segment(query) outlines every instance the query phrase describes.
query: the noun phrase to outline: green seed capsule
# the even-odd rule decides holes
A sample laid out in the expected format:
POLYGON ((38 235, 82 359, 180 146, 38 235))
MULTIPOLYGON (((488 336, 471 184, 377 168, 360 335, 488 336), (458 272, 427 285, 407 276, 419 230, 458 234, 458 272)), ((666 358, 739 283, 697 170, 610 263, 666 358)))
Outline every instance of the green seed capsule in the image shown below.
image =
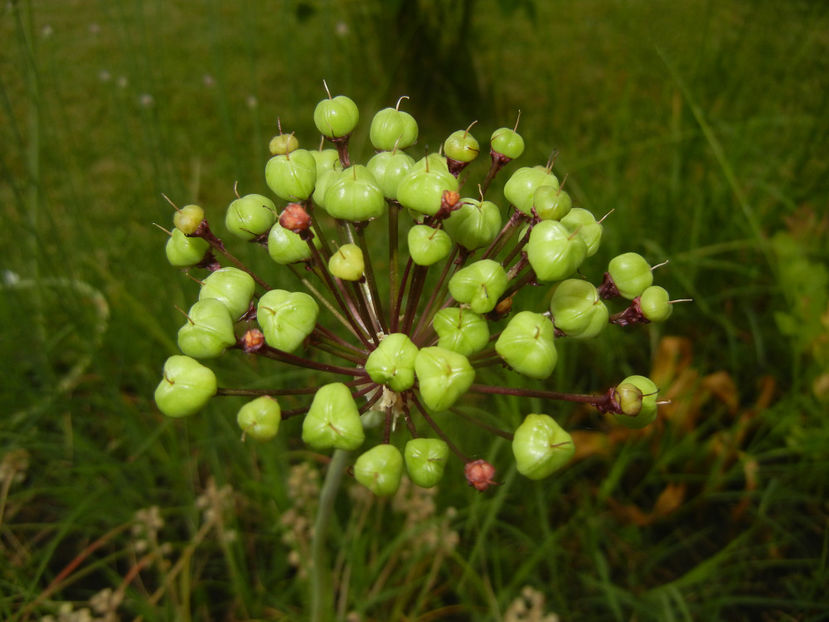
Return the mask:
POLYGON ((278 222, 273 225, 270 231, 268 238, 267 245, 269 255, 277 264, 286 265, 308 260, 311 256, 311 251, 307 243, 303 240, 299 234, 284 228, 278 222))
POLYGON ((449 290, 454 299, 459 302, 468 304, 474 313, 483 314, 492 311, 497 303, 499 298, 506 290, 508 283, 507 275, 500 263, 493 260, 485 259, 475 262, 455 273, 449 281, 449 290))
POLYGON ((179 347, 184 354, 196 359, 213 358, 223 353, 226 348, 236 344, 233 321, 228 309, 219 301, 211 298, 194 303, 188 312, 188 321, 179 329, 177 339, 179 347))
POLYGON ((589 282, 578 279, 568 279, 560 283, 555 289, 551 298, 550 305, 554 325, 569 337, 578 338, 592 338, 599 334, 608 323, 609 314, 595 287, 589 282))
POLYGON ((661 322, 666 320, 672 313, 672 305, 670 302, 668 292, 663 288, 659 286, 650 286, 643 291, 640 297, 639 303, 641 311, 645 318, 652 322, 661 322))
POLYGON ((475 372, 466 357, 458 353, 438 347, 429 347, 420 349, 415 360, 415 372, 418 380, 420 393, 424 403, 428 408, 434 411, 446 410, 454 404, 468 389, 474 380, 475 372))
POLYGON ((575 447, 571 437, 556 421, 546 414, 529 414, 515 432, 512 445, 518 472, 531 479, 538 480, 545 478, 566 464, 571 459, 575 452, 575 447))
POLYGON ((495 350, 508 365, 518 372, 535 379, 546 379, 551 375, 557 362, 557 353, 554 342, 554 331, 551 321, 543 315, 527 311, 522 311, 512 317, 507 326, 502 332, 495 344, 495 350))
POLYGON ((199 300, 216 299, 227 307, 232 319, 236 320, 249 310, 250 305, 255 289, 255 282, 249 274, 239 269, 232 267, 225 267, 213 272, 204 279, 199 294, 199 300))
POLYGON ((418 125, 415 119, 409 114, 394 108, 386 108, 377 112, 373 118, 370 127, 370 140, 375 149, 382 151, 390 151, 396 148, 403 150, 416 142, 418 135, 418 125))
POLYGON ((650 265, 641 255, 631 252, 626 252, 611 259, 608 266, 608 273, 622 296, 630 300, 641 295, 643 291, 653 283, 653 276, 650 265))
POLYGON ((657 415, 657 396, 658 390, 654 382, 646 377, 639 375, 634 375, 626 378, 616 387, 615 396, 623 411, 622 413, 613 413, 613 418, 616 422, 624 427, 634 429, 641 429, 653 422, 657 415), (641 397, 637 396, 627 385, 631 385, 639 390, 641 397), (635 406, 639 406, 638 411, 635 406))
POLYGON ((490 335, 489 329, 485 319, 471 310, 458 307, 451 307, 439 310, 433 321, 433 328, 439 337, 438 346, 468 356, 483 349, 488 344, 490 335))
POLYGON ((157 387, 154 396, 157 405, 163 414, 170 417, 182 417, 191 415, 202 409, 217 391, 217 383, 215 375, 211 370, 188 356, 175 355, 168 358, 164 365, 163 378, 157 387))
POLYGON ((341 383, 332 383, 323 386, 317 391, 310 407, 303 421, 302 432, 303 442, 316 449, 336 448, 346 450, 355 450, 364 442, 365 436, 358 408, 347 386, 341 383))
POLYGON ((199 205, 187 205, 176 211, 173 220, 175 227, 183 233, 189 235, 195 232, 204 219, 204 210, 199 205))
POLYGON ((267 344, 272 347, 287 352, 295 351, 314 329, 319 311, 319 307, 312 297, 302 292, 289 292, 284 290, 274 289, 261 296, 257 308, 257 321, 262 330, 267 344))
POLYGON ((407 472, 412 482, 421 487, 428 488, 435 486, 442 479, 445 467, 449 454, 449 448, 446 442, 439 439, 427 438, 416 438, 408 441, 404 449, 404 456, 407 472))
POLYGON ((587 249, 582 239, 570 231, 560 221, 546 220, 539 223, 532 229, 529 240, 526 246, 527 257, 537 277, 541 281, 548 282, 562 280, 575 272, 586 257, 587 249))
POLYGON ((280 134, 272 137, 269 143, 269 150, 272 155, 282 155, 290 153, 296 150, 299 146, 299 140, 292 134, 280 134))
POLYGON ((289 154, 273 156, 267 163, 265 173, 267 186, 280 198, 289 201, 304 200, 311 196, 315 186, 317 165, 314 157, 309 151, 298 149, 289 154))
POLYGON ((509 159, 516 159, 524 152, 524 143, 523 139, 517 132, 512 129, 504 127, 495 130, 491 136, 490 145, 493 152, 501 155, 509 159))
POLYGON ((564 191, 559 187, 551 185, 545 185, 537 188, 533 196, 533 208, 540 219, 545 220, 559 220, 568 214, 572 208, 572 201, 568 193, 564 191))
POLYGON ((439 211, 444 191, 457 191, 458 185, 458 180, 446 170, 442 170, 435 166, 430 166, 429 170, 418 168, 417 162, 399 183, 397 190, 397 199, 403 206, 420 214, 433 215, 439 211))
POLYGON ((329 181, 325 191, 324 206, 327 212, 335 218, 356 222, 366 221, 383 215, 386 205, 384 195, 371 172, 364 165, 354 165, 344 170, 329 181))
POLYGON ((366 166, 375 178, 378 185, 387 199, 396 200, 398 187, 401 181, 408 173, 414 164, 414 158, 403 152, 381 151, 373 156, 368 162, 366 166))
POLYGON ((541 186, 549 186, 558 191, 559 183, 555 175, 542 166, 523 167, 516 170, 504 186, 504 197, 524 214, 531 216, 535 193, 541 186))
POLYGON ((267 232, 276 220, 276 208, 273 202, 267 197, 257 194, 248 194, 231 202, 226 213, 225 223, 228 230, 234 235, 244 240, 250 240, 267 232))
POLYGON ((429 266, 442 260, 448 256, 452 248, 452 240, 446 232, 426 225, 415 225, 408 231, 408 250, 413 262, 418 265, 429 266))
POLYGON ((202 238, 192 237, 187 237, 179 228, 174 229, 165 246, 165 254, 170 264, 176 267, 189 267, 198 264, 204 259, 209 247, 209 243, 202 238))
POLYGON ((321 149, 310 152, 316 163, 316 175, 318 180, 324 174, 331 171, 342 171, 342 166, 339 157, 339 152, 335 149, 321 149))
POLYGON ((378 496, 390 496, 398 490, 402 476, 403 468, 403 459, 400 452, 395 446, 388 444, 380 444, 368 450, 359 456, 354 465, 354 475, 356 480, 378 496))
POLYGON ((269 396, 261 396, 243 405, 237 413, 237 423, 247 437, 260 441, 270 440, 276 436, 281 420, 281 410, 277 400, 269 396))
POLYGON ((409 389, 414 385, 414 365, 418 349, 406 334, 400 333, 393 333, 386 336, 375 350, 371 352, 365 364, 365 370, 374 382, 388 386, 392 391, 399 392, 409 389))
POLYGON ((344 244, 337 249, 330 257, 328 265, 330 273, 338 278, 348 281, 358 281, 363 277, 365 266, 363 253, 359 246, 352 244, 344 244))
POLYGON ((443 227, 454 241, 468 250, 475 250, 488 245, 494 240, 501 228, 502 221, 500 211, 497 205, 489 201, 480 201, 464 197, 461 201, 461 207, 451 213, 449 217, 443 221, 443 227))
POLYGON ((353 100, 343 95, 339 95, 332 98, 321 100, 317 105, 314 112, 314 123, 320 133, 327 138, 331 139, 345 137, 353 131, 359 121, 359 111, 353 100))
POLYGON ((447 157, 460 162, 468 163, 475 159, 478 155, 480 150, 480 146, 477 140, 466 130, 456 130, 444 141, 443 150, 447 157))
POLYGON ((603 230, 602 226, 589 211, 581 208, 572 208, 565 216, 561 218, 561 223, 565 225, 571 233, 575 233, 584 242, 586 249, 586 256, 591 257, 596 253, 600 245, 603 230))

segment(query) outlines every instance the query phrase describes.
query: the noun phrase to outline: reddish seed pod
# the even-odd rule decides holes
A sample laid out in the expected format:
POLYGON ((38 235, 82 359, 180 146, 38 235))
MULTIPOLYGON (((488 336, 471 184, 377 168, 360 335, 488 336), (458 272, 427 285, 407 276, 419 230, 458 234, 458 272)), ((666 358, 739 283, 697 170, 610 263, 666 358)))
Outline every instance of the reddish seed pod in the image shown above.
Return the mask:
POLYGON ((279 218, 279 224, 284 228, 296 233, 300 233, 305 231, 311 226, 311 220, 310 216, 302 205, 298 203, 290 203, 283 210, 279 218))
POLYGON ((482 492, 486 490, 493 485, 499 485, 492 479, 495 474, 494 466, 482 459, 467 462, 464 468, 465 475, 469 485, 482 492))
POLYGON ((258 329, 250 329, 245 332, 240 340, 243 351, 247 353, 258 351, 263 345, 265 341, 264 334, 258 329))

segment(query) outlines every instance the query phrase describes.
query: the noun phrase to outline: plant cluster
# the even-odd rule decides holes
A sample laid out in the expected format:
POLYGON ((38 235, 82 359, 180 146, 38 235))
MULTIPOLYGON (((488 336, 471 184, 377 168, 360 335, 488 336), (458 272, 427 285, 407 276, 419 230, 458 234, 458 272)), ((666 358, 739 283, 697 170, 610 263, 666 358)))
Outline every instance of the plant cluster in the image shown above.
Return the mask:
MULTIPOLYGON (((653 267, 637 253, 625 253, 610 260, 603 282, 595 286, 579 273, 580 266, 599 249, 604 223, 587 210, 576 206, 553 171, 553 163, 515 168, 505 183, 501 202, 487 193, 495 176, 525 150, 516 126, 496 129, 489 140, 491 167, 478 185, 463 174, 482 148, 468 128, 451 133, 438 152, 416 159, 407 152, 418 140, 417 120, 398 106, 379 110, 370 123, 370 140, 377 152, 364 164, 351 163, 349 138, 358 123, 359 109, 348 96, 327 96, 314 109, 314 124, 332 148, 302 149, 294 134, 280 131, 270 142, 264 180, 282 205, 261 194, 238 195, 227 208, 224 225, 232 236, 264 248, 274 263, 293 273, 304 291, 275 288, 229 252, 197 204, 176 208, 165 251, 172 266, 205 270, 199 294, 177 335, 181 353, 168 359, 154 397, 162 413, 177 418, 198 413, 213 396, 250 396, 236 416, 243 435, 263 442, 274 437, 283 419, 302 416, 302 440, 313 449, 362 450, 351 468, 354 477, 377 495, 391 495, 398 489, 404 470, 416 485, 429 488, 440 482, 451 451, 463 461, 468 483, 481 491, 496 483, 494 465, 470 458, 436 421, 434 414, 451 411, 466 393, 515 395, 588 403, 626 427, 640 428, 657 416, 657 386, 645 376, 631 375, 602 393, 586 395, 476 383, 476 371, 498 364, 533 380, 549 379, 557 363, 556 341, 594 339, 608 326, 664 321, 673 307, 666 290, 653 284, 653 267), (256 390, 219 386, 215 373, 201 361, 217 358, 230 349, 339 378, 316 386, 256 390), (548 309, 519 310, 514 301, 521 291, 536 285, 553 286, 548 309), (626 303, 613 314, 607 305, 614 298, 626 303), (363 449, 373 428, 381 429, 371 447, 363 449), (409 438, 404 442, 396 432, 401 420, 409 438), (298 408, 282 408, 285 400, 298 401, 298 408), (387 243, 381 254, 375 250, 384 236, 387 243)), ((497 429, 475 418, 470 421, 511 440, 518 471, 531 479, 543 479, 568 462, 574 452, 572 437, 549 413, 529 413, 516 430, 497 429)))

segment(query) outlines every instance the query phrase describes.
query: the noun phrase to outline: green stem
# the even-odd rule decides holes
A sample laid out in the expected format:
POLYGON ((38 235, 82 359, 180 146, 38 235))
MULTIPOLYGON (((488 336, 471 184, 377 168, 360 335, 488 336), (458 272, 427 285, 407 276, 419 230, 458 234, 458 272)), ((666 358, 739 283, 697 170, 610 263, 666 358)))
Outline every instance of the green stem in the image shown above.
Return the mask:
POLYGON ((349 462, 351 452, 338 449, 334 453, 326 474, 320 494, 317 514, 315 522, 311 548, 311 622, 318 622, 333 619, 334 613, 334 594, 331 575, 327 557, 326 537, 329 525, 333 516, 334 502, 338 493, 346 467, 349 462))

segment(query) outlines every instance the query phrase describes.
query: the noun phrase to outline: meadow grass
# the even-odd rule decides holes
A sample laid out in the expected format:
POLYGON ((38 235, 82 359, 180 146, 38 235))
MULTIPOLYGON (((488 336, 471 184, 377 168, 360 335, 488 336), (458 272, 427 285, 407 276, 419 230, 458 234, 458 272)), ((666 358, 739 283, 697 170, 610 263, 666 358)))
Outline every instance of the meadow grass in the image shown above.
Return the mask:
MULTIPOLYGON (((176 351, 175 332, 198 287, 166 263, 162 251, 171 211, 161 192, 182 204, 197 200, 218 223, 238 181, 241 192, 265 192, 262 171, 277 116, 307 144, 317 144, 311 114, 323 81, 359 102, 363 120, 354 139, 357 157, 367 156, 367 118, 405 93, 423 132, 420 144, 434 149, 448 132, 480 119, 479 137, 516 119, 529 147, 520 163, 543 162, 557 148, 556 167, 577 203, 600 215, 613 209, 600 255, 589 263, 587 276, 596 279, 609 258, 623 250, 641 251, 652 263, 671 259, 658 278, 675 297, 691 297, 663 327, 607 332, 599 342, 562 347, 555 386, 599 391, 624 375, 650 371, 672 403, 647 433, 619 433, 593 412, 556 406, 553 414, 577 435, 578 459, 550 480, 533 483, 515 473, 508 443, 447 418, 445 426, 499 467, 500 486, 482 495, 466 486, 460 464, 451 463, 439 491, 377 501, 350 482, 338 497, 330 544, 338 618, 503 620, 525 585, 538 589, 562 620, 827 620, 829 423, 814 380, 827 372, 826 278, 829 15, 821 3, 462 2, 452 8, 423 0, 406 9, 375 2, 259 2, 12 2, 0 17, 0 122, 3 223, 0 233, 2 404, 0 506, 0 618, 31 621, 67 608, 82 609, 106 587, 125 598, 117 611, 123 620, 304 619, 308 608, 308 528, 325 459, 300 445, 298 422, 289 421, 272 444, 240 443, 233 416, 239 401, 227 400, 184 422, 164 419, 150 399, 165 357, 176 351), (137 511, 158 506, 164 526, 157 525, 137 511), (427 45, 417 45, 417 33, 431 24, 427 45), (782 331, 776 312, 791 319, 782 331)), ((223 380, 245 386, 289 386, 317 379, 235 359, 220 363, 223 380)), ((540 400, 468 400, 468 413, 511 428, 527 413, 551 409, 540 400)), ((279 278, 265 256, 239 253, 265 274, 279 278)))

